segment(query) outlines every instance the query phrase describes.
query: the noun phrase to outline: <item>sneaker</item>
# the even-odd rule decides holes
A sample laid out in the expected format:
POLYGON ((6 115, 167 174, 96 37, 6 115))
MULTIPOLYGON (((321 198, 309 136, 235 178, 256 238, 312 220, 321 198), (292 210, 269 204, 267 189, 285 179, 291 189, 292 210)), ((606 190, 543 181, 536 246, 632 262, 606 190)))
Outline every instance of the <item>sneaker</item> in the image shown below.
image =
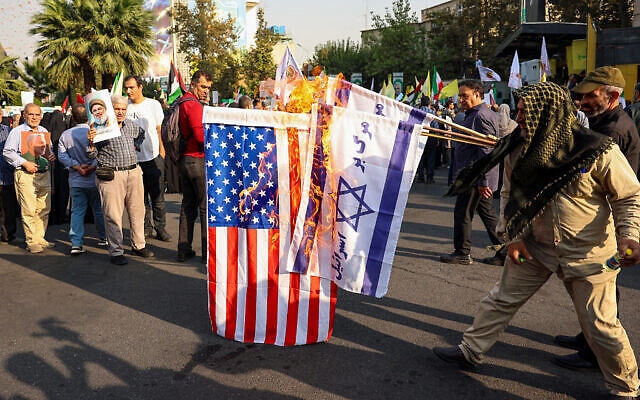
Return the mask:
POLYGON ((184 252, 178 252, 176 259, 179 262, 184 262, 189 259, 193 258, 196 254, 195 251, 191 250, 184 252))
POLYGON ((162 241, 167 242, 171 241, 172 238, 170 234, 168 233, 163 229, 162 230, 158 230, 156 237, 158 240, 162 241))
POLYGON ((120 255, 116 256, 112 256, 110 257, 110 261, 112 264, 119 265, 126 265, 128 262, 127 258, 123 255, 120 255))
POLYGON ((470 255, 462 255, 454 251, 451 254, 445 255, 440 256, 440 261, 444 263, 452 264, 456 264, 469 265, 473 263, 473 261, 470 255))
POLYGON ((132 253, 137 256, 144 258, 149 258, 153 256, 154 255, 146 246, 145 248, 139 249, 132 249, 132 253))
POLYGON ((108 246, 108 242, 106 238, 102 238, 104 239, 98 239, 98 241, 97 245, 99 246, 104 247, 108 246))
POLYGON ((42 253, 44 250, 41 246, 37 245, 27 246, 27 251, 33 254, 42 253))
POLYGON ((71 248, 70 255, 75 256, 79 255, 83 253, 86 253, 86 249, 85 251, 82 246, 74 246, 71 248))

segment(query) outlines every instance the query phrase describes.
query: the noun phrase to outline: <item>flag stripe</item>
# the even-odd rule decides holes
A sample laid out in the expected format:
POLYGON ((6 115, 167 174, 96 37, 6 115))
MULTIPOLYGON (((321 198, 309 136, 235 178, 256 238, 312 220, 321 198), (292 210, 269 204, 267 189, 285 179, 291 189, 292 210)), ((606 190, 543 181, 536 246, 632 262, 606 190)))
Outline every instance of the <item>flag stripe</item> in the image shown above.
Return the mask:
POLYGON ((258 259, 258 249, 257 234, 256 230, 247 230, 247 247, 248 251, 247 264, 247 287, 246 296, 244 332, 244 342, 253 342, 255 338, 256 328, 257 287, 258 283, 258 273, 257 269, 258 259))
POLYGON ((216 311, 216 323, 218 327, 217 333, 222 336, 226 337, 226 327, 227 315, 226 311, 227 293, 228 291, 226 286, 227 278, 227 232, 226 228, 211 228, 215 230, 215 254, 216 260, 215 265, 216 275, 215 273, 216 287, 216 295, 215 300, 217 305, 220 305, 220 309, 216 311))
POLYGON ((389 237, 391 225, 394 215, 404 171, 413 131, 413 124, 401 121, 396 134, 395 141, 390 159, 382 196, 380 202, 380 206, 368 255, 363 284, 361 293, 369 295, 375 295, 383 263, 386 246, 389 237))
POLYGON ((321 292, 320 283, 321 285, 320 278, 315 276, 310 276, 310 294, 308 312, 308 319, 307 326, 308 324, 306 342, 313 343, 318 340, 320 313, 320 296, 321 292))
POLYGON ((209 304, 208 304, 210 319, 212 325, 212 329, 216 332, 216 308, 213 302, 211 300, 216 300, 216 274, 215 267, 216 263, 215 259, 216 255, 215 247, 216 235, 216 228, 208 228, 208 245, 209 249, 208 254, 208 275, 209 297, 209 304))
POLYGON ((268 301, 269 285, 270 285, 268 268, 269 266, 269 249, 270 245, 269 238, 269 230, 257 230, 256 235, 257 246, 256 257, 256 272, 257 276, 256 299, 256 320, 254 342, 261 343, 265 341, 267 321, 268 317, 268 301))
POLYGON ((279 266, 279 248, 276 242, 279 238, 279 234, 277 230, 270 229, 268 241, 268 284, 267 307, 267 313, 266 334, 264 342, 268 344, 274 344, 276 340, 278 323, 279 291, 279 276, 278 272, 279 266))

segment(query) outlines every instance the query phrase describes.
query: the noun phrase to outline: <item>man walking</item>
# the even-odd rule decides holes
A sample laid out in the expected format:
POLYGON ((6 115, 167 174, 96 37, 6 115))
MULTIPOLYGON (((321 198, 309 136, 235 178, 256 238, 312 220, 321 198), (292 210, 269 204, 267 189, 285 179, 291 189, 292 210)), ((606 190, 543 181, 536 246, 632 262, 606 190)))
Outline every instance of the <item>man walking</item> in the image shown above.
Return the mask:
POLYGON ((180 179, 183 190, 183 196, 180 214, 178 248, 177 260, 182 262, 195 256, 192 246, 194 226, 196 218, 200 216, 202 254, 201 261, 206 263, 207 245, 206 193, 204 153, 203 107, 201 103, 206 103, 212 83, 212 77, 210 73, 204 70, 198 70, 192 77, 189 92, 184 95, 180 101, 179 110, 179 120, 180 130, 184 144, 184 151, 179 162, 180 179))
MULTIPOLYGON (((581 102, 581 108, 586 114, 589 120, 590 129, 612 138, 621 150, 633 170, 637 173, 640 148, 640 138, 631 118, 625 113, 619 103, 619 99, 625 85, 625 81, 621 71, 615 67, 603 66, 587 74, 583 81, 574 87, 573 91, 583 95, 581 102)), ((587 343, 583 333, 573 336, 558 335, 554 338, 555 342, 564 347, 580 350, 578 352, 564 356, 557 356, 553 359, 558 365, 568 368, 582 370, 598 368, 596 357, 587 343)), ((616 287, 616 296, 619 301, 619 292, 616 287)))
POLYGON ((11 130, 4 146, 3 154, 7 162, 15 168, 14 181, 17 197, 21 210, 27 250, 32 253, 40 253, 47 248, 51 248, 56 245, 45 240, 51 201, 51 187, 49 162, 55 161, 55 156, 51 151, 51 140, 44 135, 47 131, 40 124, 42 117, 42 110, 38 105, 31 103, 26 105, 24 111, 25 123, 11 130), (23 132, 29 132, 25 144, 28 151, 23 153, 22 140, 23 132))
POLYGON ((165 188, 164 177, 164 165, 165 151, 161 137, 161 127, 164 116, 161 104, 156 100, 144 97, 142 93, 143 81, 139 76, 129 76, 123 81, 129 101, 126 118, 136 122, 145 132, 144 140, 137 155, 139 164, 142 170, 144 189, 145 218, 144 220, 145 238, 152 238, 155 229, 157 239, 164 241, 170 241, 171 237, 166 230, 166 215, 164 195, 165 188))
POLYGON ((61 136, 58 143, 58 159, 69 171, 69 184, 72 203, 71 210, 71 218, 69 234, 72 246, 70 251, 71 255, 76 256, 86 252, 83 247, 84 227, 85 215, 89 204, 93 212, 94 221, 98 235, 98 245, 103 246, 107 245, 104 222, 99 194, 96 186, 95 171, 97 163, 97 159, 90 159, 87 155, 86 150, 89 145, 88 133, 89 127, 85 104, 77 104, 72 107, 72 118, 76 125, 72 128, 64 131, 61 136))
MULTIPOLYGON (((14 240, 17 228, 17 222, 18 204, 14 184, 14 174, 15 168, 6 161, 2 154, 10 129, 7 125, 0 124, 0 242, 10 242, 14 240)), ((3 113, 0 107, 0 116, 3 113)))
MULTIPOLYGON (((440 257, 441 262, 468 265, 473 263, 471 256, 471 241, 472 221, 476 210, 480 216, 492 243, 499 246, 502 242, 495 232, 497 217, 492 201, 493 191, 497 190, 498 178, 498 167, 496 166, 478 179, 476 185, 465 192, 457 195, 454 211, 454 252, 440 257)), ((460 83, 459 92, 459 105, 465 112, 465 118, 461 125, 487 135, 497 136, 498 130, 497 114, 489 109, 483 102, 484 88, 481 82, 473 80, 465 80, 460 83)), ((471 144, 457 143, 453 176, 457 175, 460 170, 489 153, 491 149, 471 144)), ((486 263, 501 265, 504 259, 497 255, 481 261, 486 263)))
POLYGON ((613 139, 582 127, 576 120, 575 108, 565 90, 556 84, 546 82, 524 87, 514 92, 517 104, 519 130, 513 133, 496 149, 464 172, 454 184, 450 193, 458 193, 475 184, 480 175, 505 159, 503 196, 508 200, 501 207, 506 236, 510 243, 501 279, 482 301, 472 326, 466 330, 458 348, 433 348, 436 356, 465 368, 471 368, 481 362, 521 306, 540 289, 554 272, 562 280, 573 302, 580 325, 600 365, 611 399, 634 399, 638 392, 638 370, 634 353, 625 331, 616 316, 615 283, 619 269, 605 267, 607 260, 617 253, 624 255, 619 263, 623 266, 635 265, 640 259, 640 183, 613 139))
POLYGON ((130 221, 132 249, 133 254, 145 258, 153 256, 152 252, 147 248, 144 235, 144 209, 142 172, 137 163, 137 157, 136 153, 144 140, 144 131, 134 122, 125 118, 127 109, 127 99, 121 96, 113 96, 112 101, 116 119, 121 131, 121 136, 96 143, 92 142, 97 134, 95 128, 91 128, 88 133, 89 144, 86 155, 90 158, 96 158, 98 163, 96 174, 98 191, 100 193, 111 262, 117 265, 123 265, 128 263, 122 247, 123 238, 122 229, 122 220, 125 207, 130 221))

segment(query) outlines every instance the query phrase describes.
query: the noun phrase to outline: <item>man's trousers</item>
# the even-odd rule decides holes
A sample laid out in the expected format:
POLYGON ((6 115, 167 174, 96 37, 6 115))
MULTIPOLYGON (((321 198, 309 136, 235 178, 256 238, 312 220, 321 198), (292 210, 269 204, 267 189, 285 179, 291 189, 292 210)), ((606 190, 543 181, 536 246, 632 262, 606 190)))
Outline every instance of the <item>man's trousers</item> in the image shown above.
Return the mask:
MULTIPOLYGON (((605 379, 605 384, 612 394, 627 396, 637 396, 639 383, 636 360, 626 333, 616 316, 617 310, 615 281, 618 271, 608 272, 603 272, 580 278, 563 279, 564 284, 574 304, 578 319, 587 341, 593 350, 605 379)), ((531 260, 519 266, 507 257, 501 279, 481 302, 472 326, 464 333, 460 347, 468 361, 476 364, 482 361, 486 352, 492 347, 521 306, 548 280, 552 272, 537 260, 531 260)), ((560 271, 558 277, 563 278, 560 271)))
POLYGON ((23 226, 27 247, 32 250, 47 246, 47 242, 44 237, 47 229, 51 202, 51 195, 50 172, 31 173, 21 170, 16 170, 15 175, 15 187, 17 197, 21 210, 23 226))
POLYGON ((144 223, 145 209, 143 197, 144 190, 142 179, 142 171, 138 165, 134 169, 114 172, 114 179, 110 181, 103 181, 96 178, 97 187, 101 197, 106 234, 109 245, 109 252, 111 256, 124 255, 122 225, 123 214, 126 207, 130 225, 131 242, 133 249, 138 250, 142 249, 146 246, 144 234, 144 223))

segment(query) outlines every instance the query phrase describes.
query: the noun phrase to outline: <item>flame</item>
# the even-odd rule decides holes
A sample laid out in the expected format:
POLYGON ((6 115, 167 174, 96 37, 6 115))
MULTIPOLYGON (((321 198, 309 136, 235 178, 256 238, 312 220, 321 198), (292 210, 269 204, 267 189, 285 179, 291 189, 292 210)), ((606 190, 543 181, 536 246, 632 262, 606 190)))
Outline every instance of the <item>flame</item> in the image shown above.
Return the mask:
POLYGON ((304 79, 298 79, 291 85, 295 86, 292 90, 285 108, 286 111, 292 113, 310 113, 313 104, 321 102, 324 102, 326 91, 328 84, 328 77, 317 78, 312 81, 304 79))

